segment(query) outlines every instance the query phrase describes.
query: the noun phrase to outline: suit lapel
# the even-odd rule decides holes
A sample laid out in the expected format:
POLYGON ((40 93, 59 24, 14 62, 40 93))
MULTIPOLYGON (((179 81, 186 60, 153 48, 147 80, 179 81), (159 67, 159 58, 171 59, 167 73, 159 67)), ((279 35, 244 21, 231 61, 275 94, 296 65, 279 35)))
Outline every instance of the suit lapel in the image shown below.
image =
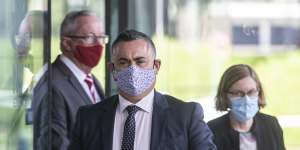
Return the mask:
POLYGON ((75 76, 70 76, 69 80, 74 88, 75 88, 87 105, 88 104, 92 104, 92 103, 89 97, 86 92, 85 92, 83 88, 75 76))
POLYGON ((102 123, 101 126, 102 138, 101 136, 102 142, 103 150, 110 150, 112 149, 113 137, 114 122, 116 110, 116 108, 118 104, 118 96, 116 95, 106 101, 111 105, 109 105, 105 106, 104 109, 103 117, 101 123, 102 123), (110 101, 112 101, 112 102, 108 102, 110 101))
POLYGON ((59 56, 55 59, 54 66, 58 68, 60 71, 66 75, 69 81, 74 88, 75 90, 76 88, 77 94, 78 92, 81 97, 82 97, 83 101, 85 101, 86 104, 92 104, 92 101, 91 103, 90 99, 84 90, 80 83, 75 76, 67 66, 60 60, 59 56))
POLYGON ((151 135, 150 150, 155 150, 159 149, 160 143, 162 139, 166 122, 167 114, 168 103, 164 96, 157 92, 155 92, 153 108, 152 125, 151 131, 151 135))
POLYGON ((101 100, 104 100, 105 96, 103 90, 103 89, 100 83, 95 77, 93 74, 94 85, 95 83, 95 88, 97 92, 98 93, 101 100))

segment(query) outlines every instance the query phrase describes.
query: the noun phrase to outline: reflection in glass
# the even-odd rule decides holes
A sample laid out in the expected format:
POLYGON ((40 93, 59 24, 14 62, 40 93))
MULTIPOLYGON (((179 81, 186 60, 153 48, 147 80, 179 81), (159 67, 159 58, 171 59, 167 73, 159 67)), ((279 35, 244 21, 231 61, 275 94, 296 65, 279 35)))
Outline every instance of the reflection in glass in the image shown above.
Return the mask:
MULTIPOLYGON (((4 8, 12 4, 15 9, 7 9, 0 7, 1 13, 0 18, 1 22, 0 35, 0 58, 0 71, 1 69, 0 78, 0 149, 18 149, 27 150, 32 149, 32 113, 30 109, 33 89, 36 82, 36 73, 39 71, 43 64, 44 44, 44 25, 45 21, 44 17, 45 13, 41 10, 27 10, 28 8, 27 1, 24 1, 16 3, 7 0, 3 4, 4 8), (6 23, 2 25, 2 21, 6 23)), ((45 1, 39 1, 43 3, 45 1)))

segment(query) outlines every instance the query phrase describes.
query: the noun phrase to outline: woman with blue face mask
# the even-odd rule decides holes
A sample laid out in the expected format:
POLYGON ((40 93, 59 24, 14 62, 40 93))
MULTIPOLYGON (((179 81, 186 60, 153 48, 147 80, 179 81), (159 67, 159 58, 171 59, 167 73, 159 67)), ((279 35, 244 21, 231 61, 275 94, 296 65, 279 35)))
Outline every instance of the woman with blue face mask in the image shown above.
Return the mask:
POLYGON ((216 109, 219 111, 227 111, 228 113, 207 123, 214 134, 214 141, 217 146, 218 150, 285 150, 283 136, 283 132, 276 118, 272 116, 258 112, 261 108, 265 107, 266 103, 261 83, 255 71, 250 66, 243 64, 237 64, 239 65, 234 65, 228 68, 223 75, 220 81, 216 97, 216 109))

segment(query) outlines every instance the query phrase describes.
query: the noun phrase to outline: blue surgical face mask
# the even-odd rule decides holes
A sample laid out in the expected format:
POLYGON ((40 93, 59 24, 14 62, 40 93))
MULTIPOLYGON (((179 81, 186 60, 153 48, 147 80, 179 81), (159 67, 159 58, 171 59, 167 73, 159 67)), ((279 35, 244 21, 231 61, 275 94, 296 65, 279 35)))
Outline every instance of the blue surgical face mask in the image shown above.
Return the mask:
POLYGON ((256 113, 257 113, 259 109, 258 104, 258 97, 250 98, 246 95, 245 96, 237 99, 230 99, 231 103, 231 107, 230 105, 232 115, 234 118, 236 120, 240 122, 244 122, 254 117, 256 113))
POLYGON ((154 82, 156 77, 156 74, 154 69, 145 69, 132 65, 127 68, 115 72, 115 76, 117 85, 120 90, 132 96, 136 96, 141 94, 147 90, 154 82))

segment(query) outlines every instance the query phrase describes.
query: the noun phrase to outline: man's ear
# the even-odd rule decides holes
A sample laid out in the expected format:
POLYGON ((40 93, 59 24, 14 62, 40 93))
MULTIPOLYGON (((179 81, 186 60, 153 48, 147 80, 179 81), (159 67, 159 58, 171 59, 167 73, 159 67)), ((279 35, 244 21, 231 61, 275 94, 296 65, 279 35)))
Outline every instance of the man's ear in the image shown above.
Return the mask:
POLYGON ((71 40, 70 39, 66 37, 62 37, 61 44, 64 51, 68 52, 72 51, 71 42, 71 40))
POLYGON ((115 68, 113 63, 112 62, 108 62, 107 65, 108 68, 110 72, 111 73, 114 80, 115 81, 117 81, 117 78, 115 76, 115 68))
POLYGON ((155 59, 154 62, 154 68, 156 72, 157 75, 159 70, 160 69, 161 61, 160 59, 155 59))

